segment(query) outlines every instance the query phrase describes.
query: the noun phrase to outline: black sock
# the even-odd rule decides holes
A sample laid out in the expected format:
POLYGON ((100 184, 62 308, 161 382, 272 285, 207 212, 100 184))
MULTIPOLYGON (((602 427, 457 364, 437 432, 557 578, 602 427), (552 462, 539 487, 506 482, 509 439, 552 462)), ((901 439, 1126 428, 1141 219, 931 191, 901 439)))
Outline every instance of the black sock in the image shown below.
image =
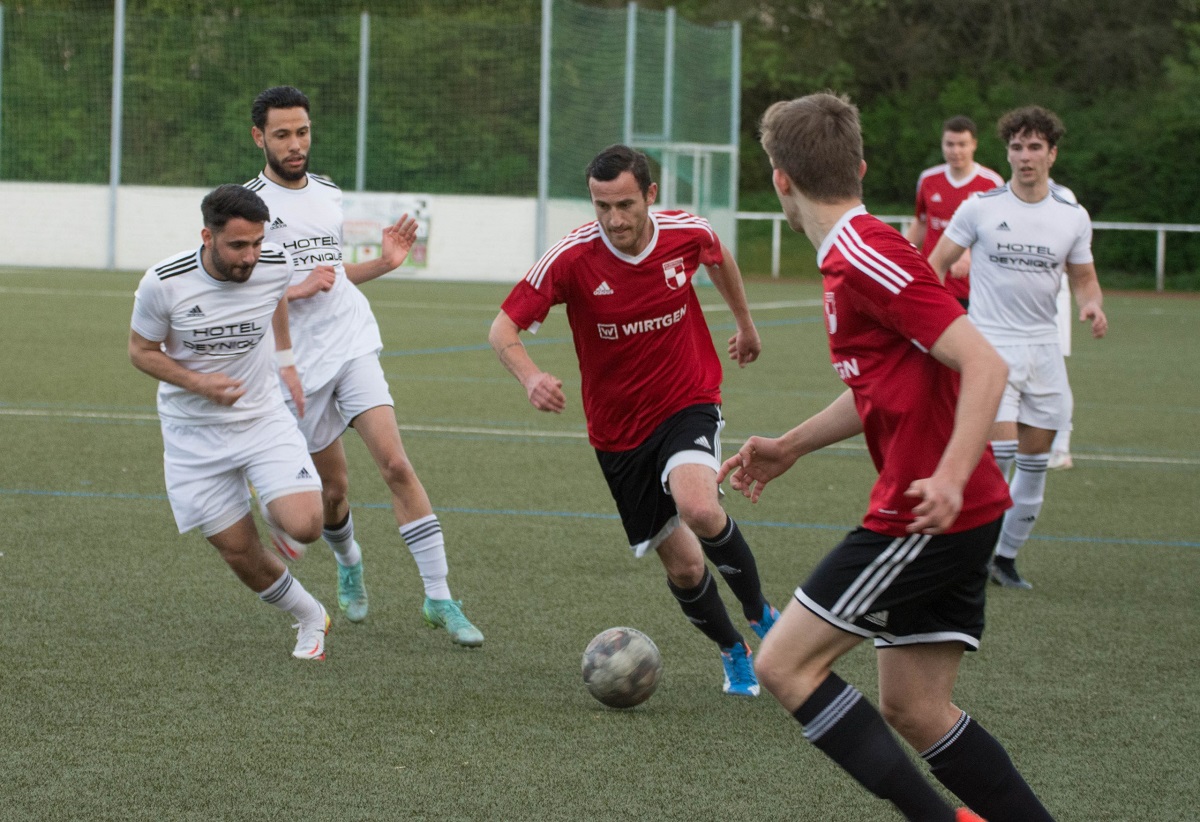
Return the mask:
POLYGON ((954 822, 955 812, 943 800, 910 760, 878 712, 858 691, 831 672, 818 688, 792 715, 804 726, 805 737, 873 794, 889 801, 908 819, 926 822, 954 822))
POLYGON ((346 528, 349 523, 351 515, 351 513, 348 509, 346 516, 340 522, 333 524, 325 523, 323 526, 324 533, 329 534, 336 534, 346 528))
POLYGON ((741 604, 745 618, 751 620, 761 620, 766 602, 763 593, 755 559, 737 524, 731 517, 727 517, 727 524, 719 535, 709 538, 697 535, 707 558, 715 565, 741 604))
POLYGON ((1018 772, 1004 748, 984 729, 964 712, 959 720, 940 741, 921 754, 930 766, 933 775, 975 812, 990 822, 1008 822, 1012 820, 1042 822, 1053 819, 1018 772))
POLYGON ((743 638, 735 628, 721 599, 712 575, 706 567, 704 578, 699 585, 691 589, 682 589, 667 580, 668 586, 679 603, 684 614, 694 625, 723 649, 726 649, 743 642, 743 638))

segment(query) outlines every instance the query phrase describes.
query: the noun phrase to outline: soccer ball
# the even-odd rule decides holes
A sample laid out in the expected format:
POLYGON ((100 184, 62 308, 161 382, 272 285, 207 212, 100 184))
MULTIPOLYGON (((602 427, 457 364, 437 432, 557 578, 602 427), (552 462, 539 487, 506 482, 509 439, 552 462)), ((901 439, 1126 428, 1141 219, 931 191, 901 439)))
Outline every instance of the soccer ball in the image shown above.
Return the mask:
POLYGON ((582 672, 585 685, 593 697, 607 706, 617 708, 629 708, 645 702, 654 693, 661 678, 662 660, 657 646, 647 635, 630 627, 615 627, 604 631, 593 638, 584 651, 582 661, 582 672))

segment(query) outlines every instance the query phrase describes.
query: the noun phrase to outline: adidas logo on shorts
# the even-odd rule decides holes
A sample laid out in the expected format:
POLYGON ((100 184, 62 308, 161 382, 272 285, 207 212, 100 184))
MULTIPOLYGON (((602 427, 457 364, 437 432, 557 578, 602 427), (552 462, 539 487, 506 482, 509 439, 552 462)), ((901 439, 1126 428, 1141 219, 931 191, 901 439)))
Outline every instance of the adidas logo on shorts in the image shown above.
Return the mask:
POLYGON ((864 616, 864 621, 871 623, 880 627, 886 627, 887 623, 888 611, 886 610, 868 614, 864 616))
POLYGON ((711 450, 711 446, 705 436, 701 436, 694 440, 694 443, 706 449, 711 450))
POLYGON ((311 479, 311 475, 304 466, 302 467, 296 476, 296 479, 311 479))

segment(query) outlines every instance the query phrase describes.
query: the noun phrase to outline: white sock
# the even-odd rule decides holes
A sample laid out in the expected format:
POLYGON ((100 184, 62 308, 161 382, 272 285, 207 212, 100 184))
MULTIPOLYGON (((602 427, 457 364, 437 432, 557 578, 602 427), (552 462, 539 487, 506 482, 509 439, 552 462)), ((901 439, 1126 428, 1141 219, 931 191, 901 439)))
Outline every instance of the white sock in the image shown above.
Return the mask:
POLYGON ((992 440, 991 445, 994 456, 1001 471, 1007 481, 1017 451, 1018 441, 1014 440, 992 440))
POLYGON ((285 570, 284 574, 275 583, 259 594, 260 599, 290 614, 301 624, 311 624, 321 619, 322 608, 319 602, 291 575, 290 570, 285 570))
POLYGON ((432 514, 401 526, 399 530, 415 561, 424 584, 426 596, 431 599, 443 600, 452 598, 447 582, 448 568, 441 525, 436 514, 432 514))
POLYGON ((323 530, 323 538, 332 550, 339 565, 345 567, 351 567, 361 562, 362 557, 360 548, 354 538, 354 530, 352 513, 348 513, 344 526, 333 530, 326 526, 323 530))
POLYGON ((1013 505, 1004 515, 1000 538, 995 552, 998 556, 1014 559, 1031 534, 1043 503, 1049 453, 1033 455, 1016 454, 1016 471, 1010 486, 1013 505))
POLYGON ((1051 449, 1053 453, 1070 453, 1070 446, 1071 432, 1068 428, 1064 430, 1060 430, 1056 433, 1051 449))

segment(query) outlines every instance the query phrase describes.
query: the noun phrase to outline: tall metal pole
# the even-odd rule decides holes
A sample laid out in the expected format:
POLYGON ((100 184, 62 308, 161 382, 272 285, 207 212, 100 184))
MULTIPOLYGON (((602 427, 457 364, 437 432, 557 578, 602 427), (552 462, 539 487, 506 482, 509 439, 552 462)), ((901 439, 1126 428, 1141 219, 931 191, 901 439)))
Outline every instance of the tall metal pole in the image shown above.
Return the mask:
POLYGON ((107 268, 116 269, 116 244, 118 192, 121 178, 123 91, 123 69, 125 26, 125 0, 115 0, 113 62, 111 106, 110 157, 109 226, 107 257, 107 268))
POLYGON ((364 10, 361 14, 360 23, 360 59, 359 63, 357 129, 356 150, 356 191, 363 191, 365 187, 367 120, 368 94, 369 88, 368 78, 369 64, 370 20, 369 12, 364 10))
POLYGON ((553 0, 542 0, 542 12, 539 125, 538 168, 538 183, 535 237, 535 258, 540 258, 547 248, 547 228, 549 192, 550 146, 551 60, 552 14, 553 0))
POLYGON ((662 207, 673 208, 677 206, 676 195, 676 166, 675 150, 669 145, 673 139, 673 96, 675 53, 675 36, 676 14, 674 7, 668 7, 666 11, 665 28, 662 124, 661 135, 664 145, 662 159, 661 183, 662 207))
MULTIPOLYGON (((733 22, 731 35, 732 41, 730 96, 730 132, 729 141, 733 148, 730 163, 729 183, 730 187, 730 205, 732 213, 736 214, 739 205, 740 143, 740 83, 742 50, 740 22, 733 22)), ((732 234, 728 239, 728 246, 736 258, 737 250, 737 222, 735 217, 732 234)))
POLYGON ((632 147, 634 130, 634 108, 637 20, 638 7, 636 2, 630 2, 627 7, 625 67, 624 100, 623 123, 623 143, 632 147))
MULTIPOLYGON (((3 81, 4 34, 4 6, 0 3, 0 125, 2 125, 2 103, 3 97, 2 93, 3 81)), ((0 159, 2 159, 3 147, 2 139, 0 139, 0 159)), ((0 171, 2 171, 2 162, 0 162, 0 171)), ((0 138, 2 138, 2 130, 0 130, 0 138)), ((0 175, 1 180, 3 175, 0 175)))
POLYGON ((675 45, 676 11, 673 6, 666 8, 664 55, 663 105, 662 120, 662 137, 665 142, 670 142, 673 138, 673 95, 675 60, 675 45))

